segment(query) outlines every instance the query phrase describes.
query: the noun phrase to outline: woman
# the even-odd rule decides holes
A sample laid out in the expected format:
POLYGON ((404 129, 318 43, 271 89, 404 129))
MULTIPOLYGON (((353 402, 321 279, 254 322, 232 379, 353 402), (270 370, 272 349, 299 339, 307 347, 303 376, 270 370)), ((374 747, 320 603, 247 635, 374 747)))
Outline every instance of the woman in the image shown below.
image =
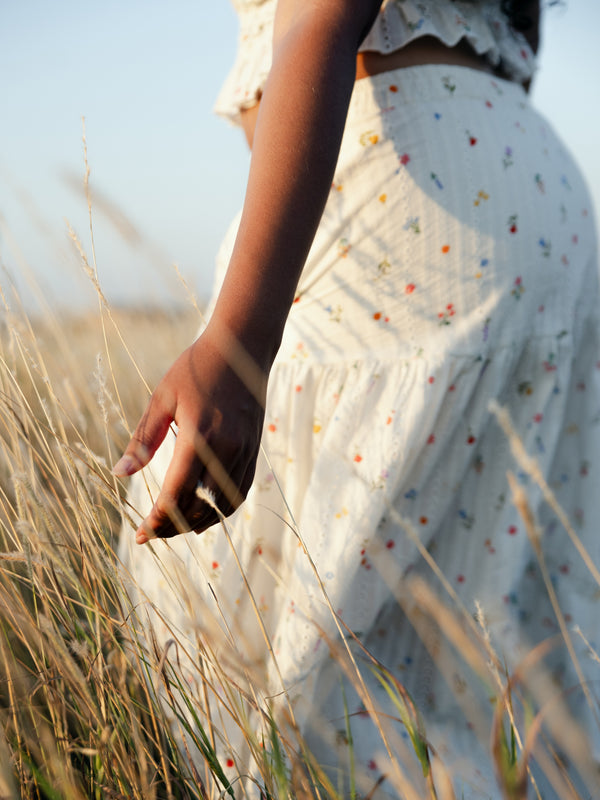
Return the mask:
MULTIPOLYGON (((243 126, 253 151, 245 203, 232 250, 221 255, 226 268, 206 329, 162 379, 115 473, 129 476, 154 459, 129 496, 144 517, 135 537, 138 544, 165 538, 138 550, 124 531, 121 554, 159 642, 176 636, 188 654, 187 678, 205 692, 197 654, 211 653, 239 683, 249 670, 263 697, 250 703, 288 717, 329 774, 346 786, 355 769, 362 792, 401 795, 420 779, 403 744, 411 724, 385 697, 379 664, 402 683, 424 716, 425 738, 463 797, 498 797, 488 746, 492 711, 487 698, 511 677, 526 697, 537 687, 525 680, 525 657, 555 685, 551 699, 535 697, 549 725, 566 696, 586 735, 557 738, 555 746, 578 766, 567 775, 590 786, 591 753, 598 743, 593 659, 564 627, 577 622, 592 646, 598 641, 596 582, 599 426, 596 249, 590 201, 578 170, 547 124, 530 108, 525 92, 533 73, 539 23, 539 3, 390 0, 237 0, 241 23, 240 55, 219 102, 221 110, 243 126), (476 679, 408 588, 420 577, 448 603, 479 616, 495 667, 476 679), (580 550, 571 542, 534 481, 514 463, 506 438, 488 404, 492 398, 507 409, 520 438, 577 528, 580 550), (533 547, 508 491, 506 470, 515 471, 543 531, 540 548, 533 547), (210 527, 241 504, 225 528, 210 527), (178 432, 156 451, 174 421, 178 432), (533 647, 551 641, 547 655, 533 647)), ((254 770, 227 720, 220 721, 228 741, 220 746, 232 775, 254 770)), ((199 707, 212 717, 232 699, 214 683, 199 707)), ((565 779, 547 767, 557 793, 565 779)))

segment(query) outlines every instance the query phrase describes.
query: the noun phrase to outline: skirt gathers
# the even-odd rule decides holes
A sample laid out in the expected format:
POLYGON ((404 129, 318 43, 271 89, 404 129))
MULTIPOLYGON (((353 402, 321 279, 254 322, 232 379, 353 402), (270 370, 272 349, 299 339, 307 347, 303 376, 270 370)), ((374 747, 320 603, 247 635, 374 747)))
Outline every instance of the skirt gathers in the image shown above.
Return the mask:
MULTIPOLYGON (((600 382, 597 257, 593 207, 583 179, 571 156, 519 86, 467 68, 433 65, 403 69, 356 82, 330 198, 301 280, 270 381, 261 458, 248 499, 223 528, 136 547, 130 528, 123 531, 120 553, 143 626, 151 626, 160 643, 174 637, 188 643, 187 681, 201 687, 194 652, 210 650, 236 676, 248 669, 267 696, 293 713, 299 730, 330 771, 349 774, 347 742, 351 734, 358 783, 365 795, 385 775, 378 792, 399 797, 398 769, 419 780, 406 728, 370 663, 366 650, 400 681, 422 714, 424 735, 451 775, 459 798, 499 798, 489 746, 493 707, 488 699, 517 667, 528 697, 535 680, 525 688, 523 660, 542 641, 552 652, 536 656, 535 667, 553 689, 553 701, 536 699, 537 707, 567 703, 584 734, 582 749, 599 757, 598 684, 600 535, 600 382), (474 614, 501 667, 484 677, 439 616, 450 608, 463 610, 457 626, 469 637, 474 614), (507 471, 512 471, 538 521, 539 539, 534 547, 508 488, 507 471), (514 459, 507 436, 489 406, 492 399, 509 412, 514 429, 538 467, 514 459), (548 502, 549 488, 572 524, 571 536, 548 502), (426 588, 439 598, 437 611, 425 610, 426 588), (363 684, 348 676, 358 667, 363 684)), ((172 452, 172 439, 163 446, 142 478, 133 478, 129 500, 146 515, 172 452)), ((253 771, 226 719, 230 775, 253 771)), ((236 225, 222 248, 220 273, 226 265, 236 225)), ((558 736, 556 747, 571 762, 577 757, 558 736)))

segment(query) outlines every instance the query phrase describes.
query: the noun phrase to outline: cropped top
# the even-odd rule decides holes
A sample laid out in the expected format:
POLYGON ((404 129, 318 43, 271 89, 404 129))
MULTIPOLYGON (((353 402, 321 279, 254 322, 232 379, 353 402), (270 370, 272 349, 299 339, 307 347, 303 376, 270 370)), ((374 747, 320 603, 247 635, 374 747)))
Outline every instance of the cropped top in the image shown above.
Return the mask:
MULTIPOLYGON (((524 82, 532 77, 535 67, 535 57, 524 36, 512 29, 501 9, 501 0, 384 0, 377 18, 359 50, 390 53, 425 35, 436 37, 446 45, 451 47, 464 37, 479 55, 483 55, 493 68, 501 68, 504 75, 517 82, 524 82)), ((240 110, 252 107, 261 95, 271 65, 273 24, 277 0, 232 0, 239 17, 238 51, 234 64, 217 98, 214 111, 237 125, 240 121, 240 110)))

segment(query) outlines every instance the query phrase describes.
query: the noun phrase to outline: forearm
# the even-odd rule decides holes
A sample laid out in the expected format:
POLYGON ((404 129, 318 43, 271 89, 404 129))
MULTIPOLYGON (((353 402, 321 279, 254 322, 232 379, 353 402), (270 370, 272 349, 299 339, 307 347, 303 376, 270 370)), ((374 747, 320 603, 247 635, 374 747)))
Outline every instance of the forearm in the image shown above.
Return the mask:
POLYGON ((333 177, 354 80, 359 36, 351 25, 323 19, 317 14, 307 13, 285 31, 275 46, 273 65, 262 99, 256 127, 249 179, 240 227, 226 278, 214 312, 214 324, 227 327, 261 366, 268 368, 276 353, 298 280, 320 220, 333 177))
POLYGON ((239 505, 252 483, 262 433, 267 375, 277 351, 296 285, 322 213, 336 164, 355 73, 355 56, 362 34, 381 0, 279 0, 273 65, 259 113, 249 180, 240 228, 223 288, 208 326, 201 336, 177 359, 159 383, 114 472, 120 476, 132 475, 150 461, 174 421, 178 428, 173 454, 155 505, 137 530, 136 541, 142 543, 155 536, 171 536, 187 530, 203 531, 239 505), (197 495, 199 484, 213 493, 219 512, 197 495))

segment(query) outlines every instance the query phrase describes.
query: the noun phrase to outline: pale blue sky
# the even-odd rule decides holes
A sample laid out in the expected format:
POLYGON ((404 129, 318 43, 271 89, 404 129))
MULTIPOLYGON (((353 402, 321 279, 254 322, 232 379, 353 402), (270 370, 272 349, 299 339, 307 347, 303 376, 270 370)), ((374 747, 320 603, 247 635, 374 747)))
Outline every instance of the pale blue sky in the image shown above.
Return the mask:
MULTIPOLYGON (((241 134, 212 115, 212 105, 233 58, 236 28, 234 13, 226 0, 0 0, 0 268, 0 284, 6 286, 6 269, 18 278, 22 293, 29 295, 23 277, 29 268, 56 303, 79 307, 94 299, 66 234, 68 218, 90 253, 87 211, 80 188, 83 172, 81 117, 85 115, 92 186, 100 195, 94 214, 98 269, 103 290, 113 303, 138 305, 184 298, 171 264, 176 263, 201 298, 208 294, 216 249, 230 219, 241 204, 248 157, 241 134), (125 240, 104 211, 103 200, 126 215, 141 238, 125 240)), ((600 3, 596 0, 567 0, 566 9, 552 9, 546 14, 540 72, 533 93, 534 103, 552 122, 580 160, 600 209, 600 88, 600 3)))

